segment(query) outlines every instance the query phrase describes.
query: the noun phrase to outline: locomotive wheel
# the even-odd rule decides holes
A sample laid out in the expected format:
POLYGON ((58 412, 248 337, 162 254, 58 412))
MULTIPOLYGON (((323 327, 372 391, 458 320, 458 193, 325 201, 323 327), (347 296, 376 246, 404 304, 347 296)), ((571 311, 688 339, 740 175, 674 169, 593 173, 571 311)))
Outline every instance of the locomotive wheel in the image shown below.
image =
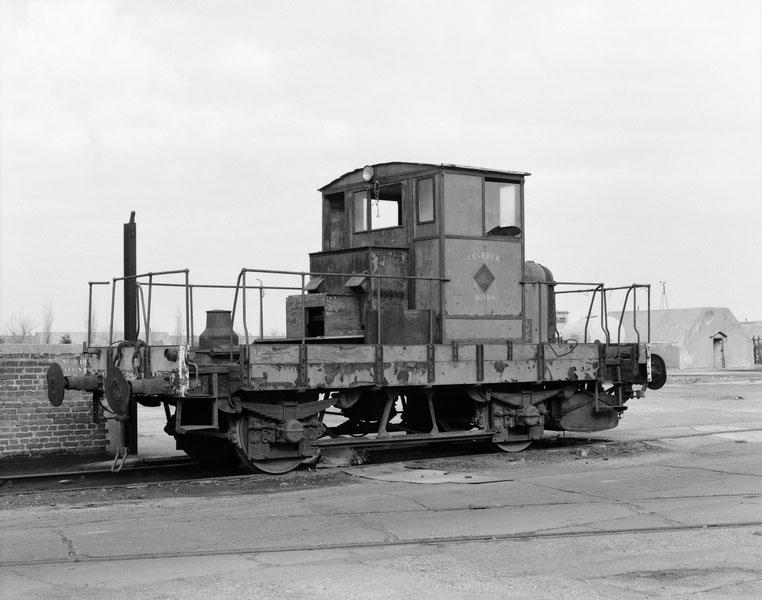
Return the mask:
MULTIPOLYGON (((248 448, 248 420, 245 415, 232 424, 232 431, 235 437, 233 445, 242 465, 255 472, 270 474, 283 474, 295 469, 304 463, 311 464, 319 460, 319 454, 307 457, 299 456, 287 456, 261 460, 250 459, 243 448, 248 448)), ((274 448, 286 454, 294 451, 295 447, 282 444, 273 444, 274 448)))
POLYGON ((311 460, 308 458, 297 457, 293 458, 275 459, 259 461, 247 461, 247 464, 254 469, 263 473, 276 475, 277 474, 284 474, 296 468, 306 461, 311 460))
POLYGON ((496 449, 503 452, 513 453, 520 452, 528 448, 532 443, 531 439, 524 441, 511 442, 497 443, 493 443, 492 446, 496 449))

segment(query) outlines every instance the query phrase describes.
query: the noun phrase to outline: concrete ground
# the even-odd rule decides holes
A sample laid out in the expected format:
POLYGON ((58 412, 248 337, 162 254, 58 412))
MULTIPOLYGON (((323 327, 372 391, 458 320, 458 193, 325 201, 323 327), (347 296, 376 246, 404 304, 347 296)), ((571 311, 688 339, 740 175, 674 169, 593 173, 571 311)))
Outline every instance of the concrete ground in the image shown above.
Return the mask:
POLYGON ((176 497, 169 491, 136 497, 73 494, 18 498, 1 505, 0 588, 3 598, 332 598, 762 598, 762 381, 741 377, 680 379, 642 400, 633 400, 618 429, 594 436, 608 441, 592 447, 538 451, 520 455, 492 454, 418 460, 408 466, 435 468, 423 480, 435 482, 444 470, 460 475, 459 483, 420 484, 364 478, 382 473, 410 473, 403 463, 350 470, 354 475, 339 479, 326 470, 313 475, 326 485, 292 490, 284 477, 282 491, 202 490, 176 497))

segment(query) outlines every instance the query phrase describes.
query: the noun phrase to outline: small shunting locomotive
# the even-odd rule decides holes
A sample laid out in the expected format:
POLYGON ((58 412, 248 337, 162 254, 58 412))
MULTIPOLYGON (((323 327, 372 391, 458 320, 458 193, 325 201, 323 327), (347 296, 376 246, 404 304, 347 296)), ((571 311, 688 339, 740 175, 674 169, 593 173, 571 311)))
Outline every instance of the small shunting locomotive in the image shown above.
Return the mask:
POLYGON ((348 172, 322 187, 322 250, 311 254, 309 273, 243 268, 231 289, 233 308, 207 311, 207 327, 197 338, 193 330, 193 289, 204 286, 190 282, 187 269, 183 269, 186 307, 186 343, 163 345, 150 344, 151 292, 168 272, 139 274, 132 272, 112 280, 112 336, 116 284, 124 286, 124 318, 146 324, 141 335, 134 332, 100 347, 86 343, 79 366, 53 364, 47 375, 50 403, 60 406, 66 389, 85 390, 118 420, 136 419, 135 404, 165 408, 167 419, 165 430, 187 454, 208 465, 240 461, 255 470, 278 474, 317 460, 326 449, 421 444, 443 441, 484 440, 505 451, 516 451, 543 437, 544 430, 589 432, 615 428, 629 400, 665 383, 664 360, 649 351, 649 322, 632 323, 638 339, 625 343, 621 336, 621 319, 637 319, 637 301, 651 300, 649 285, 608 287, 603 284, 556 281, 548 268, 525 259, 524 183, 528 173, 450 165, 395 162, 370 165, 348 172), (268 276, 293 276, 293 294, 286 298, 285 338, 264 337, 262 297, 268 276), (583 292, 591 298, 583 335, 563 340, 556 327, 556 295, 583 292), (615 289, 625 294, 618 327, 609 329, 608 291, 615 289), (601 336, 589 341, 588 326, 593 320, 601 336), (243 324, 243 331, 232 330, 236 319, 243 324))

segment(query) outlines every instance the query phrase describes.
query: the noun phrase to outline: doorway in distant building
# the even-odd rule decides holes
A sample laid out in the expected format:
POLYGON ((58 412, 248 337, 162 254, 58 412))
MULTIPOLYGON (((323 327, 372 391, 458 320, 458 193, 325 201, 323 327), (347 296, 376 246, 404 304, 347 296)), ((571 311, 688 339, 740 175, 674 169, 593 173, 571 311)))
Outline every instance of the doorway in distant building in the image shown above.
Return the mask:
POLYGON ((719 331, 712 336, 713 344, 713 369, 724 369, 726 365, 724 348, 727 337, 723 332, 719 331))

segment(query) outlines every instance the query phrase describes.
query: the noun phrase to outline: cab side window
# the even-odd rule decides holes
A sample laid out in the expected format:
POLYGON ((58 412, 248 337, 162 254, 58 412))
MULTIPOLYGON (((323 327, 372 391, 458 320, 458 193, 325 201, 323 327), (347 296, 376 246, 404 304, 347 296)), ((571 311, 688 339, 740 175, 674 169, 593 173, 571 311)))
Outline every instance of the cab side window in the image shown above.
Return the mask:
POLYGON ((420 224, 434 222, 435 218, 434 191, 434 178, 417 179, 416 186, 416 205, 417 223, 420 224))
POLYGON ((521 235, 521 218, 520 185, 513 182, 490 179, 486 179, 484 185, 485 233, 489 235, 516 236, 521 235))

